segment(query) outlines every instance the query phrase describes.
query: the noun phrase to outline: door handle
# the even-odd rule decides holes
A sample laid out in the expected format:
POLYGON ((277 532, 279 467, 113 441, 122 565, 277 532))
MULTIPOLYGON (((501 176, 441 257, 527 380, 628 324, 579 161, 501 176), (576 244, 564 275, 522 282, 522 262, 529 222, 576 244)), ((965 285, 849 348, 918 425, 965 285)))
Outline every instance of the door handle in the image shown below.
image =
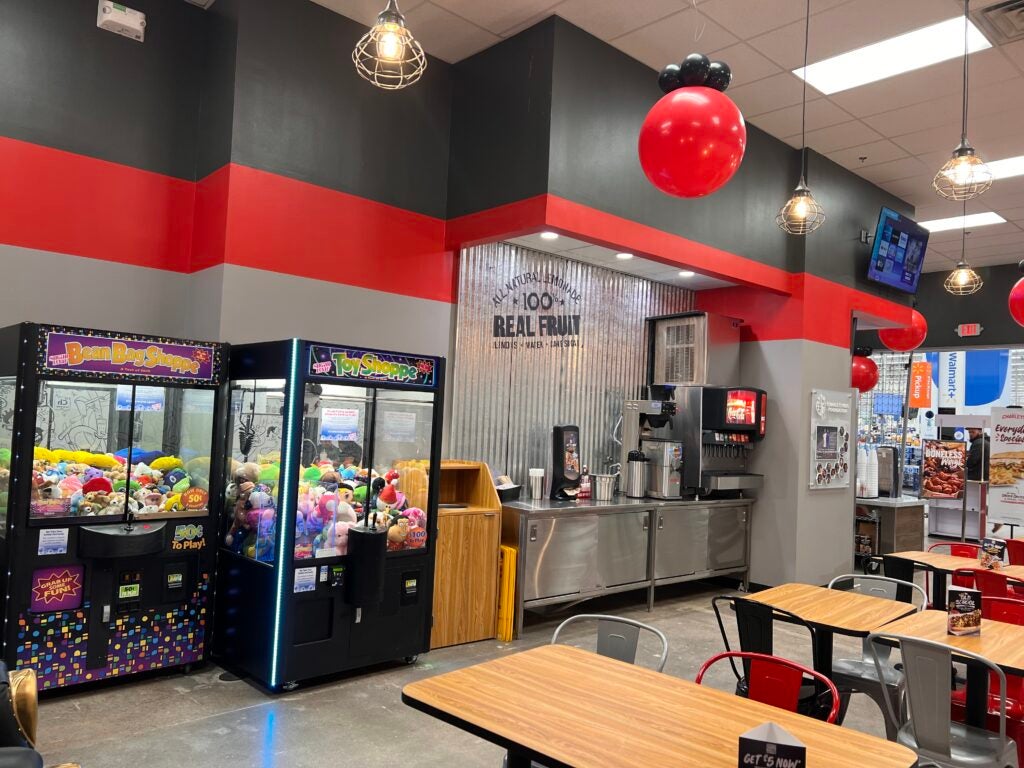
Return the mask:
POLYGON ((537 541, 537 525, 531 525, 529 529, 529 541, 533 542, 537 541))
POLYGON ((648 516, 644 516, 643 520, 642 521, 642 530, 646 532, 647 531, 649 530, 649 523, 650 521, 648 516))
POLYGON ((663 530, 664 528, 664 521, 663 517, 659 515, 658 522, 658 530, 663 530))
POLYGON ((496 512, 485 512, 483 516, 486 517, 492 517, 496 516, 496 512))

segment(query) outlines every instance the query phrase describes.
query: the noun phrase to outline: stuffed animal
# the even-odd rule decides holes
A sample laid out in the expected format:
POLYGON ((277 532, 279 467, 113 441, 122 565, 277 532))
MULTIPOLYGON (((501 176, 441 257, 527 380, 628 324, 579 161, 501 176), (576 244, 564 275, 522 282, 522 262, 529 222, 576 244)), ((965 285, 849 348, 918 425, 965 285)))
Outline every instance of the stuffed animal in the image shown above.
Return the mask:
POLYGON ((156 459, 150 463, 150 468, 165 474, 173 470, 183 468, 183 463, 180 458, 172 456, 165 456, 156 459))
POLYGON ((302 474, 302 479, 308 483, 315 483, 319 482, 323 471, 317 466, 313 465, 305 469, 302 474))
POLYGON ((259 478, 260 469, 259 465, 253 462, 247 462, 240 465, 235 473, 234 478, 235 482, 240 484, 247 481, 254 484, 258 482, 259 478))
POLYGON ((319 481, 320 485, 330 492, 336 492, 342 480, 341 475, 332 469, 321 474, 319 481))
POLYGON ((347 466, 341 470, 340 474, 343 480, 350 481, 355 480, 358 476, 358 470, 353 466, 347 466))
POLYGON ((280 473, 280 467, 274 464, 270 464, 261 468, 258 475, 258 483, 273 488, 277 485, 280 473))
POLYGON ((83 484, 80 478, 75 475, 69 475, 60 481, 58 485, 64 497, 71 497, 77 492, 81 491, 83 484))
POLYGON ((325 528, 329 525, 333 525, 337 518, 338 507, 340 503, 340 499, 336 493, 325 493, 320 496, 317 504, 318 514, 325 528))
POLYGON ((250 495, 255 487, 254 482, 244 481, 238 485, 238 495, 234 507, 231 525, 225 537, 225 545, 237 553, 241 552, 245 537, 248 531, 246 514, 250 495))
POLYGON ((143 492, 143 497, 140 502, 140 514, 156 514, 160 512, 164 503, 164 495, 157 491, 150 490, 143 492))
POLYGON ((405 548, 409 532, 409 520, 403 517, 399 517, 395 521, 388 529, 387 534, 387 550, 392 551, 401 550, 405 548))

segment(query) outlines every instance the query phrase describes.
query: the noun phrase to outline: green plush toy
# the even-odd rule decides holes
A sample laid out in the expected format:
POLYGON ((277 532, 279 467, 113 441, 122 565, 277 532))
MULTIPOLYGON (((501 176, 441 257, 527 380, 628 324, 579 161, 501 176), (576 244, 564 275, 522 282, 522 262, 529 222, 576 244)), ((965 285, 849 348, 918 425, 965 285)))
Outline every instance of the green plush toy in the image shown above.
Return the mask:
POLYGON ((192 479, 187 475, 172 486, 172 491, 177 494, 180 494, 187 490, 192 484, 192 479))
POLYGON ((261 468, 258 477, 258 483, 263 484, 271 488, 275 487, 278 481, 280 473, 280 467, 272 464, 261 468))
POLYGON ((11 450, 7 448, 0 448, 0 468, 10 468, 11 450))
POLYGON ((354 500, 364 505, 367 495, 367 490, 368 486, 364 485, 360 485, 354 489, 353 494, 354 500))
POLYGON ((317 466, 313 465, 304 470, 302 477, 303 480, 312 483, 318 483, 322 474, 322 470, 317 466))
MULTIPOLYGON (((118 479, 113 484, 113 489, 115 492, 124 490, 125 484, 125 479, 118 479)), ((141 487, 140 483, 135 480, 130 480, 130 488, 131 492, 138 491, 141 487)))

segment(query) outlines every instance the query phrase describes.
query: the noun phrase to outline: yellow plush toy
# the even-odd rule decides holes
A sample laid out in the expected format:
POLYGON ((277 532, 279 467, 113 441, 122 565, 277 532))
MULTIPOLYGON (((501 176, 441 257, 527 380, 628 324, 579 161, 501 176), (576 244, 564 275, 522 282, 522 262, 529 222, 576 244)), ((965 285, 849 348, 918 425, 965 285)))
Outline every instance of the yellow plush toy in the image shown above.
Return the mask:
POLYGON ((180 458, 173 456, 165 456, 154 459, 150 464, 150 468, 158 471, 164 474, 174 469, 183 468, 184 464, 180 458))
POLYGON ((44 447, 36 446, 34 449, 34 461, 42 461, 51 464, 56 464, 57 462, 52 451, 44 447))

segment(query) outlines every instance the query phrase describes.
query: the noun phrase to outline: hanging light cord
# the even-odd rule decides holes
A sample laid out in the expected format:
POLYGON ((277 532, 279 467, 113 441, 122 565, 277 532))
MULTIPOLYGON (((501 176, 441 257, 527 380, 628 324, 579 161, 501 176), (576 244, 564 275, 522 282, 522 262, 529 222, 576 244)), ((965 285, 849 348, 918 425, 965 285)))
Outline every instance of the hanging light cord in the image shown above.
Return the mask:
POLYGON ((960 261, 961 265, 966 263, 966 238, 967 234, 966 227, 966 218, 967 214, 966 209, 967 207, 965 199, 963 205, 963 209, 964 223, 962 231, 962 252, 960 261))
POLYGON ((962 134, 961 143, 966 145, 967 139, 968 97, 968 62, 969 58, 968 51, 968 34, 969 4, 970 0, 964 0, 964 48, 963 71, 963 103, 962 126, 962 134))
POLYGON ((801 128, 802 154, 801 163, 801 184, 806 184, 807 158, 806 131, 806 101, 807 81, 806 72, 808 59, 809 37, 809 26, 811 3, 807 0, 805 22, 805 33, 804 64, 802 72, 803 86, 801 128))

